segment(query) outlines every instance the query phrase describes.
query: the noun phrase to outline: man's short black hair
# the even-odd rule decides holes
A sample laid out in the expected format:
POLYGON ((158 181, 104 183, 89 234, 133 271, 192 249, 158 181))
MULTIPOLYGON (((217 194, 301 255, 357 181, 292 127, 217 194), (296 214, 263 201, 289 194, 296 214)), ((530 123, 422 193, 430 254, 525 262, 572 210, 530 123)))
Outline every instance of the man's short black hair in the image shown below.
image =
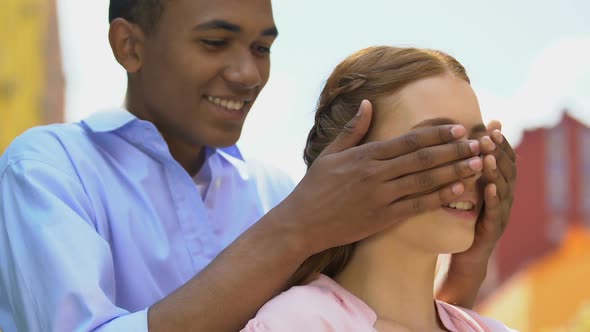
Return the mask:
POLYGON ((157 25, 164 8, 164 0, 110 0, 109 15, 109 23, 118 18, 123 18, 131 22, 139 25, 143 29, 148 32, 153 31, 157 25))

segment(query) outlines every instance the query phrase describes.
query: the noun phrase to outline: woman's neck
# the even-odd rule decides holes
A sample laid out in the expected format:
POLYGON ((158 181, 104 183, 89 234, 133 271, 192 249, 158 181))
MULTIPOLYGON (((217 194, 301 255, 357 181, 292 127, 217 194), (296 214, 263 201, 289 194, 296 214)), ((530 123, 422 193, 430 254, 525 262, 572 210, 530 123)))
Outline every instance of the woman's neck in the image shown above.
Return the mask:
POLYGON ((435 274, 437 255, 418 250, 395 239, 390 232, 385 232, 360 242, 357 246, 350 262, 346 267, 334 280, 362 300, 376 312, 379 320, 394 322, 414 331, 433 331, 441 328, 442 326, 437 314, 433 298, 433 286, 435 274))

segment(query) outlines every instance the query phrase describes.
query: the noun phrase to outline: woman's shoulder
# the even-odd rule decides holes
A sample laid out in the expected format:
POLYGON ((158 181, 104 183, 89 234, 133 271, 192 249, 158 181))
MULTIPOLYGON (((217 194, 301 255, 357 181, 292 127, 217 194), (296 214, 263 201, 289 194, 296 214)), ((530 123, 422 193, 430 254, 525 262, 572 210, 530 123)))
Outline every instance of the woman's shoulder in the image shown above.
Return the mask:
POLYGON ((372 327, 374 322, 364 308, 359 308, 357 303, 347 293, 343 293, 343 289, 333 280, 323 275, 318 275, 306 285, 295 286, 277 296, 265 304, 242 331, 247 332, 257 332, 278 331, 283 332, 308 330, 313 331, 374 331, 370 329, 363 330, 362 326, 372 327))
POLYGON ((519 332, 508 327, 499 321, 494 319, 482 316, 472 310, 446 303, 441 301, 437 301, 437 305, 441 319, 446 326, 447 323, 457 325, 458 322, 465 324, 471 327, 476 331, 493 332, 519 332))

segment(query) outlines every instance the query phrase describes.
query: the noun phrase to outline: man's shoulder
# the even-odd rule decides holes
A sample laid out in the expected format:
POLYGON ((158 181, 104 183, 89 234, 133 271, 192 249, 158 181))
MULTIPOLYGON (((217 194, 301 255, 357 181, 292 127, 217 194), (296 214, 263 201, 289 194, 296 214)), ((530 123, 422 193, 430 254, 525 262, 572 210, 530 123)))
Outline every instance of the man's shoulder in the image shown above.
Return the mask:
POLYGON ((258 192, 258 196, 265 206, 269 209, 275 206, 283 200, 293 191, 295 184, 294 179, 281 169, 268 163, 252 158, 246 158, 244 162, 246 166, 248 176, 255 184, 258 192))
POLYGON ((284 186, 292 190, 294 186, 294 182, 293 178, 280 168, 273 165, 269 163, 256 159, 248 158, 246 162, 251 173, 258 181, 260 181, 271 184, 284 186))
POLYGON ((84 130, 79 124, 73 123, 65 124, 54 124, 30 128, 13 140, 2 156, 0 164, 2 168, 11 164, 26 160, 37 161, 53 165, 58 167, 62 167, 64 163, 68 163, 69 159, 68 152, 68 147, 76 145, 78 146, 83 145, 88 139, 84 130))
MULTIPOLYGON (((19 135, 10 145, 2 156, 3 160, 10 162, 17 162, 24 159, 38 159, 48 162, 67 162, 68 160, 90 158, 94 151, 100 150, 100 145, 108 148, 109 142, 98 140, 99 134, 112 132, 133 121, 135 117, 125 109, 117 109, 99 111, 79 122, 54 124, 34 127, 19 135)), ((102 135, 105 136, 112 137, 112 135, 102 135)))

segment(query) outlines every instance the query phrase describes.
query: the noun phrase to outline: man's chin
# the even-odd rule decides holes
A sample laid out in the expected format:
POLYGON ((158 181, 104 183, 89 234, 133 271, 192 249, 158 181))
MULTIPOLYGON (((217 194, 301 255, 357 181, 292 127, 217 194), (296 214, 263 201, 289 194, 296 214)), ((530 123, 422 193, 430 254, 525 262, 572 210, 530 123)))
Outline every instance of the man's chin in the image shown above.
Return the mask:
POLYGON ((214 148, 225 148, 233 146, 237 143, 240 137, 241 132, 237 134, 231 134, 221 135, 210 140, 206 146, 208 146, 214 148))

